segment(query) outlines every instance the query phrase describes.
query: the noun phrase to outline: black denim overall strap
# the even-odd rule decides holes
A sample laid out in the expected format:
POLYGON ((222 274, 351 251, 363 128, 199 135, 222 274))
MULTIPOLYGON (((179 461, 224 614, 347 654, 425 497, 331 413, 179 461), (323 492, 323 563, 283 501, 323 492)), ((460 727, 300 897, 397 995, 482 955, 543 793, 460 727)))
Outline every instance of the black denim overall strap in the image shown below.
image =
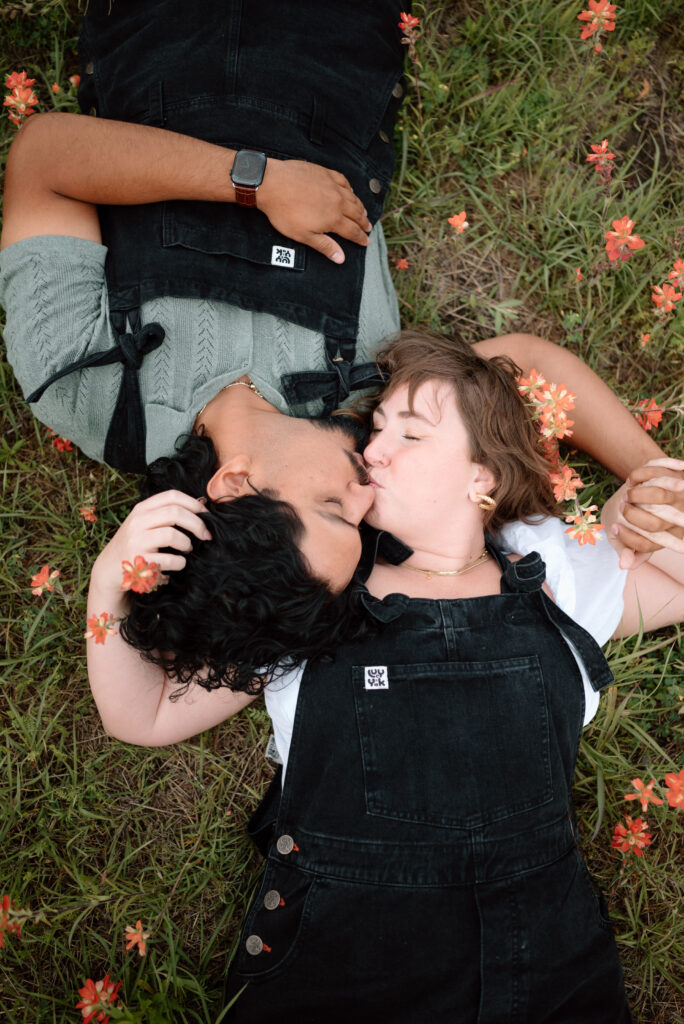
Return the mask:
POLYGON ((330 1023, 387 1019, 396 1024, 585 1024, 626 1024, 630 1019, 613 938, 577 851, 569 813, 572 780, 584 709, 583 686, 572 652, 545 610, 541 589, 544 565, 537 554, 518 563, 499 595, 458 601, 411 600, 396 593, 381 600, 366 595, 368 613, 384 626, 376 637, 347 647, 333 663, 307 669, 302 680, 282 796, 273 787, 253 823, 268 860, 261 886, 249 912, 230 983, 231 995, 249 983, 226 1020, 256 1024, 286 1020, 330 1023))
POLYGON ((146 354, 158 348, 164 341, 165 331, 156 321, 142 326, 139 310, 132 310, 126 315, 115 311, 109 316, 116 336, 116 345, 110 349, 85 356, 53 374, 37 389, 26 398, 28 403, 39 401, 47 388, 72 372, 83 369, 119 363, 123 364, 123 372, 117 400, 105 441, 104 458, 109 465, 126 471, 142 473, 146 466, 146 452, 145 447, 146 431, 137 373, 146 354))

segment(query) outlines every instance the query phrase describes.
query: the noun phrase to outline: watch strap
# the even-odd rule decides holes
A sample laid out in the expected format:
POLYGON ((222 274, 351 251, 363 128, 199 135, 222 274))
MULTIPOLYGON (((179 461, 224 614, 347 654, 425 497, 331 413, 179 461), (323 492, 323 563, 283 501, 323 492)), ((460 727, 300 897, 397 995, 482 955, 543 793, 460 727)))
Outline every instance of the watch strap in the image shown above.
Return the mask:
POLYGON ((255 187, 245 186, 234 184, 235 194, 237 204, 249 207, 256 207, 256 194, 257 188, 255 187))

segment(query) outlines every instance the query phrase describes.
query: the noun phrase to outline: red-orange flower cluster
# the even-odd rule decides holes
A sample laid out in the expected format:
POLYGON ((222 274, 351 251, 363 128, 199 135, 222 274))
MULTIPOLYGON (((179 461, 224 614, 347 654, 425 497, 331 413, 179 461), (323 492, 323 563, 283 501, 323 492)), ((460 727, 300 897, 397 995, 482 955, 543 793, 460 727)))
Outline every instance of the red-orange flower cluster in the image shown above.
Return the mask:
POLYGON ((624 815, 626 825, 619 824, 615 826, 612 842, 612 847, 618 849, 625 854, 633 853, 636 857, 642 857, 644 848, 652 843, 652 836, 647 830, 647 823, 644 818, 639 817, 633 820, 630 816, 624 815))
POLYGON ((448 223, 457 231, 455 232, 461 234, 470 226, 466 218, 466 212, 464 210, 459 213, 454 215, 448 219, 448 223))
POLYGON ((140 956, 144 956, 146 952, 146 940, 150 937, 150 933, 144 933, 141 920, 137 920, 135 927, 130 926, 126 926, 124 936, 126 940, 126 951, 136 947, 140 956))
POLYGON ((684 768, 678 773, 669 773, 665 775, 665 784, 668 789, 667 796, 669 807, 684 810, 684 768))
POLYGON ((639 800, 641 806, 642 812, 646 812, 650 803, 657 805, 663 805, 663 800, 653 795, 653 787, 655 784, 655 779, 651 779, 650 783, 646 786, 640 778, 636 778, 632 780, 632 784, 636 792, 632 793, 628 793, 623 796, 626 801, 639 800))
POLYGON ((405 270, 409 269, 409 262, 406 258, 401 257, 396 259, 395 264, 395 268, 398 270, 405 270))
POLYGON ((20 126, 26 118, 32 114, 39 101, 31 87, 35 84, 35 79, 28 78, 26 72, 13 72, 6 79, 6 87, 11 93, 5 97, 3 105, 10 108, 8 112, 8 117, 15 125, 20 126))
POLYGON ((4 894, 2 898, 2 902, 0 906, 0 948, 4 948, 4 935, 14 933, 21 939, 21 908, 12 905, 9 895, 4 894))
POLYGON ((568 465, 562 465, 552 471, 549 475, 556 501, 562 502, 574 499, 576 495, 577 490, 584 486, 578 474, 568 465))
POLYGON ((119 620, 105 611, 99 616, 95 614, 88 617, 86 623, 87 629, 84 635, 84 639, 94 639, 95 643, 104 645, 107 636, 118 634, 114 626, 119 620))
POLYGON ((139 555, 134 558, 133 563, 126 561, 122 561, 123 575, 121 590, 125 591, 130 590, 139 594, 149 593, 157 588, 161 583, 165 582, 158 563, 146 561, 143 556, 139 555))
POLYGON ((652 396, 650 399, 644 399, 639 402, 638 407, 643 411, 637 415, 637 420, 644 430, 650 431, 661 422, 663 414, 663 409, 656 402, 652 396))
POLYGON ((605 233, 607 255, 609 260, 614 261, 620 260, 624 261, 630 258, 632 252, 644 248, 645 242, 637 235, 631 232, 636 223, 625 216, 612 222, 612 230, 605 233))
POLYGON ((86 979, 85 985, 77 991, 81 998, 74 1008, 82 1010, 82 1024, 88 1024, 92 1021, 96 1021, 100 1024, 106 1024, 110 1019, 105 1011, 116 999, 121 983, 111 982, 109 972, 105 978, 95 982, 91 978, 86 979))
POLYGON ((534 407, 533 417, 537 422, 543 439, 561 439, 572 434, 573 421, 568 419, 567 412, 574 408, 575 396, 566 389, 565 385, 547 384, 546 380, 533 368, 528 378, 521 378, 518 383, 518 389, 534 407))
POLYGON ((98 517, 96 513, 96 505, 90 505, 88 506, 83 506, 78 508, 78 510, 83 519, 87 522, 93 523, 97 521, 98 517))
POLYGON ((615 158, 615 154, 609 151, 608 146, 608 140, 604 139, 601 143, 597 145, 593 144, 589 145, 592 151, 586 158, 586 162, 593 162, 597 177, 602 184, 608 184, 614 169, 612 162, 615 158))
POLYGON ((576 539, 581 546, 588 544, 594 546, 600 531, 604 529, 603 525, 597 522, 597 517, 594 513, 598 510, 598 506, 594 504, 589 506, 585 509, 581 509, 579 514, 575 516, 566 516, 565 521, 572 524, 565 532, 573 539, 576 539))
POLYGON ((595 52, 601 52, 602 46, 598 41, 601 33, 614 31, 617 5, 609 3, 608 0, 588 0, 588 9, 581 12, 576 18, 587 23, 582 27, 581 40, 591 40, 594 44, 595 52))
POLYGON ((57 579, 60 575, 59 570, 50 571, 48 564, 44 564, 36 575, 32 577, 30 585, 32 592, 35 596, 40 596, 46 591, 53 592, 55 588, 52 581, 57 579))
POLYGON ((61 453, 74 450, 74 446, 72 442, 66 438, 56 435, 54 431, 50 428, 47 429, 48 436, 52 436, 52 445, 61 453))

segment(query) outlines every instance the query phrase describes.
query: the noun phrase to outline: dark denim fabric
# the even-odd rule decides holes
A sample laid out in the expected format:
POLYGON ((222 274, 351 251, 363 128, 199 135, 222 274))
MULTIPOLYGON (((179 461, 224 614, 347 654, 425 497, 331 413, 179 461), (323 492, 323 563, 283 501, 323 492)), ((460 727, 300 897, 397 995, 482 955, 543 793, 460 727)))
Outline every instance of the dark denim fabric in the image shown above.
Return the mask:
MULTIPOLYGON (((398 25, 399 6, 392 0, 299 0, 295 4, 272 0, 249 3, 234 0, 205 4, 200 14, 183 0, 89 0, 80 41, 82 80, 79 95, 82 110, 104 117, 159 126, 233 148, 248 147, 265 151, 269 156, 297 158, 329 166, 344 173, 363 202, 373 223, 379 218, 393 169, 393 126, 404 89, 402 71, 405 50, 398 25)), ((127 208, 101 209, 103 237, 110 250, 106 266, 111 309, 129 310, 160 294, 220 299, 250 310, 269 312, 338 340, 357 338, 365 249, 343 240, 347 262, 339 267, 307 247, 279 235, 260 211, 222 203, 170 202, 127 208), (277 248, 294 250, 294 265, 272 264, 277 248)))
MULTIPOLYGON (((577 849, 571 814, 571 786, 585 707, 580 673, 541 588, 545 567, 536 553, 504 570, 501 595, 457 601, 366 598, 368 610, 387 625, 376 639, 347 647, 334 662, 304 672, 282 799, 279 775, 251 825, 256 840, 267 855, 266 875, 248 914, 231 981, 231 994, 249 982, 226 1020, 256 1024, 279 1021, 326 1022, 391 1020, 395 1024, 622 1024, 631 1021, 611 926, 577 849), (250 935, 266 944, 260 953, 246 952, 250 935), (276 891, 284 902, 269 910, 266 903, 276 891)), ((612 679, 597 644, 572 622, 572 641, 599 687, 612 679)))

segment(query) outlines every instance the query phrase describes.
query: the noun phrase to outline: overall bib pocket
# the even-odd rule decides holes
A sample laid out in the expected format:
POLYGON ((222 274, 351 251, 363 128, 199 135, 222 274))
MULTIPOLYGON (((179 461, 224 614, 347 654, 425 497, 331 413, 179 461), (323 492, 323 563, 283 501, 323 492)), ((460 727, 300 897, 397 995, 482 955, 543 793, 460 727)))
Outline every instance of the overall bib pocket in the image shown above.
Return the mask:
POLYGON ((352 666, 352 680, 363 767, 366 810, 371 815, 452 828, 473 829, 540 806, 552 800, 549 715, 539 659, 534 656, 489 661, 383 666, 352 666), (459 743, 453 743, 453 734, 460 734, 459 743))

